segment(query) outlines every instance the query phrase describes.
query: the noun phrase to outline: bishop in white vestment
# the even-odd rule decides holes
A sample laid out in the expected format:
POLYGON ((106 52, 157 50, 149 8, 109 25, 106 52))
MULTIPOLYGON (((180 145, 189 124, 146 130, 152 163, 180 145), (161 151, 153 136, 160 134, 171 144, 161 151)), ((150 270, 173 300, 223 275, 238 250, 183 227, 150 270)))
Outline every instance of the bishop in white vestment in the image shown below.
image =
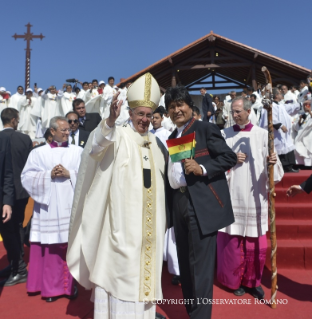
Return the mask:
POLYGON ((69 229, 70 215, 82 149, 78 146, 72 145, 68 145, 69 125, 66 118, 60 117, 51 118, 50 129, 54 142, 35 149, 31 152, 21 175, 22 184, 29 194, 35 200, 30 235, 30 249, 29 270, 27 284, 27 291, 30 293, 38 292, 50 302, 55 300, 58 296, 66 295, 72 298, 78 295, 75 287, 73 278, 70 274, 65 259, 66 255, 69 229))
POLYGON ((10 99, 10 103, 9 107, 14 108, 19 111, 19 102, 21 98, 25 97, 24 92, 24 90, 22 86, 18 86, 17 91, 16 93, 12 95, 10 99))
POLYGON ((218 281, 227 287, 234 290, 234 294, 240 296, 244 294, 248 287, 256 298, 263 299, 264 293, 260 285, 266 256, 267 242, 266 233, 268 229, 268 173, 267 166, 268 162, 275 164, 275 182, 280 181, 283 176, 283 169, 274 152, 268 159, 268 135, 267 131, 251 124, 248 118, 251 110, 251 102, 243 98, 237 98, 232 104, 233 117, 236 124, 232 127, 224 129, 222 133, 228 146, 237 154, 237 164, 226 174, 235 218, 235 222, 219 231, 217 241, 217 254, 218 262, 217 275, 218 281))
POLYGON ((95 296, 94 319, 113 319, 117 318, 142 319, 154 319, 156 306, 151 302, 157 299, 162 299, 161 280, 164 235, 166 222, 164 185, 165 159, 162 151, 163 145, 157 141, 154 135, 148 132, 152 111, 157 107, 159 100, 159 86, 151 74, 147 73, 135 81, 128 91, 131 123, 123 126, 116 126, 115 122, 119 115, 122 102, 115 96, 110 108, 110 116, 102 121, 98 127, 91 133, 83 152, 81 165, 79 171, 72 212, 67 260, 71 274, 85 288, 95 288, 95 296))

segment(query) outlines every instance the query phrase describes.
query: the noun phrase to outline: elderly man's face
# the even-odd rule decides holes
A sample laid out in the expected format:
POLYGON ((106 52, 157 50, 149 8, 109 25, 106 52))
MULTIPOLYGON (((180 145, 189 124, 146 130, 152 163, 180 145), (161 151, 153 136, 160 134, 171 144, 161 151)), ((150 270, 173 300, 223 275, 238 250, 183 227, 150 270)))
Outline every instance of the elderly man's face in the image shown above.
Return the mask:
POLYGON ((76 132, 79 126, 79 124, 78 115, 74 113, 71 113, 67 115, 67 119, 71 130, 71 132, 76 132))
POLYGON ((68 141, 68 139, 70 131, 69 123, 66 121, 59 120, 58 122, 57 120, 58 127, 56 130, 52 128, 50 128, 50 130, 54 140, 59 143, 68 141))
POLYGON ((238 100, 233 103, 232 102, 231 111, 232 115, 234 120, 237 125, 243 125, 247 124, 249 120, 248 117, 251 111, 250 108, 248 111, 244 110, 243 105, 243 100, 238 100))
POLYGON ((138 107, 129 111, 130 118, 136 131, 141 134, 143 134, 147 132, 152 118, 152 109, 147 107, 138 107))

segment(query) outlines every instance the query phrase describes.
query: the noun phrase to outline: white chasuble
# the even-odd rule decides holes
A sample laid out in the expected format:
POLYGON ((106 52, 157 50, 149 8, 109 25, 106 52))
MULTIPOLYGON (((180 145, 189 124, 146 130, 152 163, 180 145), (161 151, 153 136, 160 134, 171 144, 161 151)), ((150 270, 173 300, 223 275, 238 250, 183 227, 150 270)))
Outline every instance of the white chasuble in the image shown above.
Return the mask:
POLYGON ((22 98, 25 98, 25 95, 23 94, 21 94, 17 92, 11 96, 10 101, 9 107, 12 108, 13 108, 19 111, 19 103, 22 98))
MULTIPOLYGON (((267 167, 268 145, 268 135, 267 131, 254 125, 250 131, 234 131, 233 127, 225 129, 222 132, 228 146, 236 153, 241 152, 247 155, 246 161, 241 164, 236 164, 230 171, 226 173, 231 199, 235 220, 235 222, 219 231, 234 235, 253 237, 258 237, 265 234, 268 229, 268 172, 267 167)), ((283 176, 283 169, 279 159, 274 168, 274 178, 275 182, 279 182, 283 176)))
POLYGON ((72 92, 71 93, 65 92, 64 93, 61 99, 61 101, 62 115, 65 116, 68 112, 73 111, 73 102, 76 98, 76 94, 72 92))
POLYGON ((70 216, 77 176, 82 150, 80 146, 71 145, 64 147, 56 147, 52 148, 48 144, 31 151, 21 175, 22 184, 28 193, 34 200, 34 206, 30 237, 30 242, 38 242, 42 244, 47 244, 68 243, 68 236, 70 216), (59 163, 68 170, 70 174, 70 179, 62 177, 51 178, 51 171, 59 163))
POLYGON ((164 183, 165 161, 153 134, 149 133, 144 137, 133 130, 130 125, 116 126, 112 129, 108 129, 104 119, 96 130, 92 132, 84 149, 80 166, 72 211, 67 261, 71 273, 80 284, 89 289, 95 286, 99 286, 112 296, 123 301, 149 301, 162 298, 161 281, 163 246, 166 225, 164 183))
POLYGON ((35 107, 37 100, 35 97, 31 97, 31 99, 27 99, 25 95, 24 98, 21 99, 19 103, 19 115, 20 119, 18 129, 19 130, 23 133, 29 135, 32 140, 36 137, 36 133, 37 117, 36 117, 32 115, 32 111, 35 107))

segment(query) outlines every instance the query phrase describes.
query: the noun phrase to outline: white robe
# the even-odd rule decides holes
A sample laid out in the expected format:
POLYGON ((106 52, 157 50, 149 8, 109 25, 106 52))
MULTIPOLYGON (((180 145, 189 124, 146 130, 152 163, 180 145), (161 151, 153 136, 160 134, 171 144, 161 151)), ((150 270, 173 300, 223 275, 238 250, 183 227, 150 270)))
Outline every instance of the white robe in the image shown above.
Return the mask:
POLYGON ((76 98, 76 94, 74 92, 68 93, 69 92, 64 92, 63 97, 62 95, 61 101, 62 115, 65 116, 68 112, 73 111, 73 102, 76 98))
POLYGON ((173 132, 176 127, 176 126, 172 121, 170 117, 168 117, 164 116, 162 122, 162 126, 166 129, 171 132, 173 132))
POLYGON ((38 138, 42 138, 44 135, 45 131, 42 126, 42 119, 44 111, 44 101, 41 96, 38 96, 37 100, 36 98, 36 102, 33 109, 31 111, 31 117, 32 115, 35 119, 36 117, 36 130, 35 137, 38 138))
POLYGON ((297 164, 308 166, 312 166, 312 119, 310 114, 306 112, 307 116, 306 118, 301 126, 299 126, 299 122, 298 122, 294 125, 294 129, 297 133, 295 140, 295 155, 297 164))
POLYGON ((148 133, 150 150, 142 146, 145 139, 128 125, 124 126, 115 126, 112 130, 108 130, 104 119, 99 126, 91 133, 83 152, 80 166, 72 211, 67 261, 71 273, 78 282, 87 289, 98 286, 114 297, 124 301, 136 301, 162 299, 161 282, 162 261, 166 219, 165 212, 164 176, 165 172, 165 161, 153 134, 148 133), (152 184, 151 196, 155 197, 149 209, 145 209, 146 202, 142 199, 147 190, 143 185, 143 168, 145 164, 145 153, 151 151, 154 165, 150 164, 155 175, 152 184), (146 254, 144 242, 146 234, 143 230, 148 220, 146 215, 150 209, 156 210, 153 216, 155 222, 150 225, 152 232, 151 250, 154 255, 149 263, 154 269, 148 278, 144 277, 146 254), (146 286, 151 288, 150 293, 141 297, 140 281, 151 280, 151 283, 146 286))
POLYGON ((78 93, 77 98, 82 99, 86 104, 87 100, 86 96, 88 91, 89 90, 85 91, 84 89, 80 89, 82 90, 78 93))
POLYGON ((36 104, 37 100, 37 98, 33 97, 31 97, 31 101, 24 96, 24 98, 20 99, 19 106, 19 115, 20 119, 18 129, 19 130, 23 133, 29 135, 30 138, 33 139, 36 137, 36 133, 37 117, 33 116, 32 111, 34 108, 36 104))
POLYGON ((45 145, 31 151, 21 175, 21 181, 23 186, 35 202, 31 227, 30 238, 30 242, 38 242, 42 244, 51 244, 68 243, 68 238, 70 216, 80 159, 82 151, 81 147, 73 145, 66 147, 57 147, 53 148, 49 145, 45 145), (70 179, 62 177, 51 178, 51 171, 57 164, 61 164, 70 172, 70 179))
MULTIPOLYGON (((267 167, 268 145, 268 135, 267 131, 254 125, 250 131, 243 131, 235 132, 233 127, 225 129, 222 132, 228 146, 236 153, 241 152, 246 154, 247 158, 245 162, 241 164, 236 164, 226 175, 235 219, 234 223, 218 231, 234 235, 253 237, 258 237, 264 235, 268 229, 268 176, 267 167)), ((279 159, 274 168, 275 173, 274 178, 275 182, 279 182, 282 178, 284 173, 279 159)))
POLYGON ((100 110, 102 118, 107 118, 109 117, 110 109, 110 105, 112 101, 114 94, 116 94, 116 90, 112 87, 110 85, 106 85, 104 88, 103 93, 103 100, 101 103, 100 110))
POLYGON ((288 90, 286 94, 284 95, 284 99, 283 101, 284 103, 288 101, 292 103, 290 104, 293 104, 297 102, 297 96, 289 90, 288 90))
POLYGON ((153 129, 149 131, 152 133, 160 139, 160 140, 167 149, 168 149, 166 142, 167 138, 173 133, 169 131, 162 126, 156 130, 153 129))
POLYGON ((233 126, 235 123, 235 122, 231 113, 231 105, 232 101, 231 99, 229 100, 224 102, 223 113, 223 117, 226 122, 224 127, 226 128, 229 127, 233 126), (226 118, 227 116, 227 120, 226 118))
MULTIPOLYGON (((127 89, 126 87, 122 89, 119 89, 120 95, 118 96, 118 100, 122 100, 123 102, 121 108, 120 114, 116 121, 116 125, 122 125, 128 121, 130 117, 129 114, 129 107, 127 99, 127 89)), ((110 107, 109 105, 108 108, 110 107)))
MULTIPOLYGON (((8 99, 4 99, 1 94, 0 97, 0 114, 1 116, 1 112, 6 108, 9 107, 9 101, 8 99)), ((0 131, 3 130, 3 125, 1 119, 0 120, 0 131)))
POLYGON ((19 103, 20 99, 21 99, 26 96, 23 94, 21 94, 17 92, 18 93, 13 94, 10 98, 10 102, 9 107, 12 108, 13 108, 19 111, 19 103))
MULTIPOLYGON (((281 127, 277 130, 273 127, 274 135, 274 145, 278 155, 286 154, 295 149, 291 135, 292 126, 291 119, 286 110, 284 104, 278 104, 273 101, 273 107, 272 111, 273 119, 273 124, 277 124, 280 123, 286 127, 288 131, 284 133, 281 128, 281 127)), ((259 126, 266 129, 268 128, 267 115, 267 110, 263 108, 259 126)))
POLYGON ((63 91, 59 90, 58 94, 51 94, 49 91, 46 95, 46 92, 42 93, 41 97, 43 100, 43 106, 42 123, 43 129, 46 130, 49 126, 51 118, 55 117, 56 116, 62 116, 63 114, 62 108, 61 105, 61 99, 63 95, 63 91))

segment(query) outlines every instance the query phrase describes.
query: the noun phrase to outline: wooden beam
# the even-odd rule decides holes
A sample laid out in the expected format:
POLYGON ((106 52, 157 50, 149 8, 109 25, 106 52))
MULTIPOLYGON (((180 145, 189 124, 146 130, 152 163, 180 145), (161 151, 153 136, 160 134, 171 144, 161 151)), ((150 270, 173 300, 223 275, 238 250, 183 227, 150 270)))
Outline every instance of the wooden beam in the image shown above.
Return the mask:
POLYGON ((211 72, 208 73, 208 74, 204 76, 199 79, 194 81, 187 85, 186 84, 186 88, 187 88, 193 85, 197 84, 201 81, 210 77, 211 76, 211 72))
POLYGON ((181 66, 177 69, 181 70, 185 70, 200 69, 207 69, 212 68, 210 69, 217 68, 224 68, 243 67, 249 67, 250 65, 250 63, 229 63, 227 64, 203 64, 193 65, 181 66))
MULTIPOLYGON (((210 87, 205 88, 208 90, 220 90, 237 89, 243 89, 247 86, 225 86, 223 87, 214 87, 216 88, 210 87)), ((200 89, 200 87, 196 88, 188 88, 188 91, 199 91, 200 89)))
POLYGON ((222 75, 217 72, 216 75, 221 78, 227 80, 231 83, 236 83, 234 84, 246 86, 246 83, 238 81, 239 80, 235 80, 229 77, 222 75))

